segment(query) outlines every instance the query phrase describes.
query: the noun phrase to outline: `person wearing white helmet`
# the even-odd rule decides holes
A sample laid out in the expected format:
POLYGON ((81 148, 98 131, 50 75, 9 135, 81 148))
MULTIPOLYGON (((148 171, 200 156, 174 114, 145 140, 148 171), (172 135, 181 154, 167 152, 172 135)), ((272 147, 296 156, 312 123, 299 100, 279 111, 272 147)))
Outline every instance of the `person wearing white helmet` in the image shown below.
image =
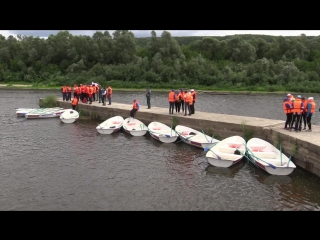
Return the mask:
POLYGON ((307 108, 306 106, 307 110, 306 117, 308 128, 309 129, 305 131, 312 131, 311 126, 311 120, 312 116, 315 111, 316 107, 316 102, 315 104, 314 99, 313 97, 309 97, 307 101, 308 101, 307 108))

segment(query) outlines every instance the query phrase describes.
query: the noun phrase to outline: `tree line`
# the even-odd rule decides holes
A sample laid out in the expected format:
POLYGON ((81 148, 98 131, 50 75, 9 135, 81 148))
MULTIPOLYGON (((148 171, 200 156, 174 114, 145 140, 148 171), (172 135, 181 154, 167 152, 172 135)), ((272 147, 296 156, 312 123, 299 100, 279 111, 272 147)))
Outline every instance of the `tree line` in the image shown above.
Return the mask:
POLYGON ((257 35, 237 35, 222 37, 172 37, 169 31, 163 31, 161 36, 157 36, 155 31, 150 31, 150 37, 142 38, 136 38, 132 32, 127 30, 115 30, 112 35, 107 31, 94 33, 92 37, 88 36, 75 36, 66 31, 61 31, 55 35, 51 35, 46 39, 30 36, 5 37, 0 34, 0 82, 7 83, 26 83, 38 86, 58 87, 57 86, 96 82, 103 85, 110 84, 115 88, 141 88, 168 89, 186 87, 207 90, 260 91, 320 92, 320 36, 308 37, 304 34, 292 37, 257 35))

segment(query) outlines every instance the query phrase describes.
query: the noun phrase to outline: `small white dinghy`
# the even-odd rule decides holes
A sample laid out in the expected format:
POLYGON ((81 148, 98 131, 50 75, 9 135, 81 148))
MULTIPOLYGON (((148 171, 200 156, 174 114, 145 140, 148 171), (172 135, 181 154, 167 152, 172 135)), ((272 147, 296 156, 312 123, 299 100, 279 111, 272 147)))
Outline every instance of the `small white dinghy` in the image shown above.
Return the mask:
POLYGON ((133 136, 141 136, 145 135, 148 130, 148 128, 144 123, 137 119, 129 117, 130 118, 126 118, 123 122, 123 126, 124 131, 132 135, 133 136))
POLYGON ((32 111, 43 111, 56 110, 60 110, 64 109, 59 107, 55 107, 53 108, 15 108, 15 110, 18 118, 19 117, 25 117, 26 114, 32 111))
POLYGON ((208 153, 206 153, 206 157, 209 163, 214 166, 219 167, 229 167, 241 161, 243 158, 246 152, 245 141, 241 136, 232 136, 227 138, 226 138, 216 144, 212 147, 210 148, 205 148, 204 151, 208 153))
POLYGON ((50 118, 58 117, 67 109, 59 108, 39 108, 41 109, 36 109, 29 112, 24 115, 25 118, 28 119, 33 119, 50 118))
POLYGON ((70 109, 66 109, 60 116, 61 121, 65 123, 72 123, 76 121, 78 118, 79 120, 79 112, 75 111, 77 110, 70 109))
POLYGON ((179 135, 175 132, 175 130, 168 126, 164 124, 159 122, 153 121, 148 126, 148 131, 151 137, 164 143, 170 143, 174 142, 178 139, 179 135))
POLYGON ((251 162, 258 167, 262 169, 268 173, 272 175, 288 175, 293 172, 296 167, 294 163, 281 151, 270 143, 262 139, 258 138, 251 138, 247 143, 246 147, 248 157, 251 162))
POLYGON ((106 120, 97 126, 96 129, 100 134, 111 134, 118 131, 122 128, 123 122, 124 121, 123 117, 119 116, 115 116, 106 120))
POLYGON ((175 130, 183 142, 187 143, 187 144, 201 148, 206 148, 210 147, 210 148, 216 143, 221 141, 219 140, 207 135, 204 133, 188 127, 180 125, 175 126, 175 130))

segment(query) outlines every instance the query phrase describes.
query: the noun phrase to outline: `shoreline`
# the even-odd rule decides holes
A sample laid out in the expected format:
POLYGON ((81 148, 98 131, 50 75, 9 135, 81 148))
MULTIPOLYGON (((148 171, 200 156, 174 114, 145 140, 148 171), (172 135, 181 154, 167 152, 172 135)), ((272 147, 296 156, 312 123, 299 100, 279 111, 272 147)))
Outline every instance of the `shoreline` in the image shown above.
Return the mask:
MULTIPOLYGON (((222 95, 232 95, 230 94, 237 95, 251 95, 272 94, 276 94, 283 95, 288 93, 286 92, 275 92, 245 91, 226 91, 220 90, 222 91, 216 90, 211 90, 213 91, 207 90, 196 90, 197 93, 200 94, 222 95)), ((24 89, 45 90, 60 90, 59 87, 33 87, 32 85, 20 84, 0 84, 0 89, 24 89)), ((145 91, 145 89, 131 89, 113 88, 113 90, 126 91, 145 91)), ((158 92, 167 92, 170 90, 162 89, 156 89, 152 90, 151 88, 151 91, 158 92)), ((300 94, 298 93, 292 92, 293 96, 294 95, 300 94)))

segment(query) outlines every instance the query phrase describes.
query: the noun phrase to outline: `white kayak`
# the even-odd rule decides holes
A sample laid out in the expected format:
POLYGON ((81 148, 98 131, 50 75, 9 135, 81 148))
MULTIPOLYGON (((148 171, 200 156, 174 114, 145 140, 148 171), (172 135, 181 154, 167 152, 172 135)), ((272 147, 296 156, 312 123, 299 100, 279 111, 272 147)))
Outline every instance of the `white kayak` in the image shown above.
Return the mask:
POLYGON ((110 134, 118 131, 122 128, 123 122, 124 120, 122 116, 115 116, 106 120, 97 126, 96 129, 100 134, 110 134))

